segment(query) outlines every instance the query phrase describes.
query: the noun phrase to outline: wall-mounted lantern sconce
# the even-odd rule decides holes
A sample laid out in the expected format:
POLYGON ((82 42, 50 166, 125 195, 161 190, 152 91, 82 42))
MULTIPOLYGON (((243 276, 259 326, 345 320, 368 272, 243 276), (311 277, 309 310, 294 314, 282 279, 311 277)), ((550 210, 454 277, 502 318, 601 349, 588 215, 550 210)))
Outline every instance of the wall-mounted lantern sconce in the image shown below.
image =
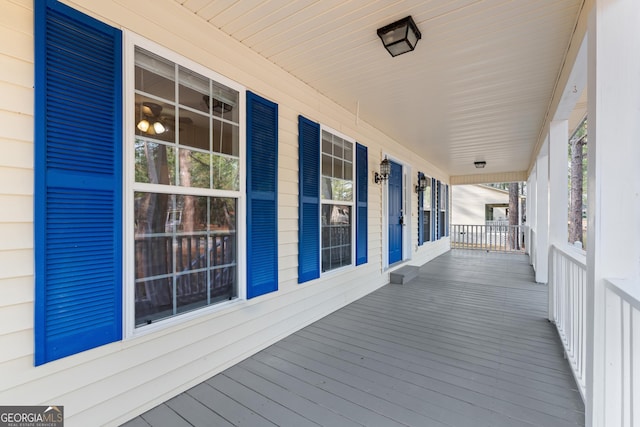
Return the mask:
POLYGON ((417 27, 411 16, 407 16, 407 17, 378 29, 377 33, 382 41, 384 46, 393 57, 409 52, 414 50, 419 39, 421 39, 421 33, 417 27))
POLYGON ((427 180, 423 172, 418 172, 418 182, 415 188, 416 193, 417 193, 421 192, 426 190, 427 185, 427 180))
POLYGON ((486 164, 486 161, 475 161, 474 164, 476 168, 485 168, 486 164))
POLYGON ((376 184, 378 184, 388 179, 390 175, 390 171, 391 167, 389 160, 385 157, 380 164, 380 173, 376 172, 375 172, 374 176, 374 180, 376 184))

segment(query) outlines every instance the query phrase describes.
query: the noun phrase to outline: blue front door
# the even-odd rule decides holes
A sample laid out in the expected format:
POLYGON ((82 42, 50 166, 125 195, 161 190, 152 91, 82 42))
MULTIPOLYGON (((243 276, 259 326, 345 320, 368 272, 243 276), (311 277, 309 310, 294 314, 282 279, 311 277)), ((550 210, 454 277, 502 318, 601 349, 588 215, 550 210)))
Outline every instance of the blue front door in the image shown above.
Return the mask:
POLYGON ((388 213, 389 235, 389 265, 402 260, 402 243, 403 227, 402 196, 403 192, 402 185, 403 180, 402 173, 402 166, 390 160, 391 172, 388 181, 388 194, 389 204, 388 213))

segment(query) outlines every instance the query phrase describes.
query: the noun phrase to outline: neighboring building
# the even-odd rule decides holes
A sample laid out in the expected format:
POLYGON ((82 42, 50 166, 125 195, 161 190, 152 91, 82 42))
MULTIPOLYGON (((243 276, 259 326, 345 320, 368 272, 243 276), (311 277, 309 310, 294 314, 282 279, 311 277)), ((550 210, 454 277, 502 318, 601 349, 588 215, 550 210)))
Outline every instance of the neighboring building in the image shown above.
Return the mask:
MULTIPOLYGON (((495 187, 479 184, 473 185, 455 185, 452 189, 451 224, 456 225, 484 225, 490 223, 508 223, 509 192, 495 187)), ((524 202, 524 197, 520 195, 520 203, 524 202)), ((520 208, 521 218, 524 214, 524 210, 520 208)))
POLYGON ((509 204, 509 195, 507 191, 483 185, 461 185, 452 188, 452 214, 451 223, 462 225, 484 225, 486 221, 492 220, 497 221, 503 221, 507 219, 507 211, 509 204))

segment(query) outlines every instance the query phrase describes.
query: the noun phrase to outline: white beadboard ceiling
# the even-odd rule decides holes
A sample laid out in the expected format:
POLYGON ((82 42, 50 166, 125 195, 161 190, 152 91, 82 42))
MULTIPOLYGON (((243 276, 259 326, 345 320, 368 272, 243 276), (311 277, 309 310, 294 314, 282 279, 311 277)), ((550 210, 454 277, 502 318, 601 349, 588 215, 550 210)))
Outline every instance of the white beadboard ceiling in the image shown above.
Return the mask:
POLYGON ((584 0, 226 0, 176 0, 182 6, 268 59, 347 109, 401 143, 453 176, 475 175, 478 171, 472 166, 475 160, 486 160, 488 174, 526 171, 529 166, 577 20, 584 0), (423 35, 415 51, 393 58, 384 50, 375 29, 411 14, 423 35))

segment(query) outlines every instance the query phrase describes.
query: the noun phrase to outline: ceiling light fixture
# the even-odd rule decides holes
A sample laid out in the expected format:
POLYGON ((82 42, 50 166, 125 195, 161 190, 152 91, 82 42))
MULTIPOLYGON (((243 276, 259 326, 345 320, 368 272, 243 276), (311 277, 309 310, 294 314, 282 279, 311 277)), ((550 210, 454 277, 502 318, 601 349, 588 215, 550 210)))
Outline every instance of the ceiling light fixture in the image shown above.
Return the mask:
POLYGON ((474 163, 475 167, 480 169, 481 168, 485 168, 486 164, 486 161, 475 161, 474 163))
POLYGON ((141 106, 141 112, 144 117, 136 125, 137 129, 144 133, 152 135, 158 135, 167 131, 166 126, 161 122, 160 115, 162 111, 162 106, 149 102, 143 102, 141 106))
POLYGON ((377 33, 385 47, 392 57, 400 55, 414 50, 419 39, 421 39, 421 33, 417 27, 411 16, 407 17, 378 29, 377 33))
POLYGON ((141 132, 146 132, 149 130, 150 126, 149 120, 143 119, 138 122, 137 127, 141 132))
POLYGON ((156 134, 161 134, 165 132, 166 131, 166 127, 159 121, 158 121, 153 124, 153 128, 156 134))

